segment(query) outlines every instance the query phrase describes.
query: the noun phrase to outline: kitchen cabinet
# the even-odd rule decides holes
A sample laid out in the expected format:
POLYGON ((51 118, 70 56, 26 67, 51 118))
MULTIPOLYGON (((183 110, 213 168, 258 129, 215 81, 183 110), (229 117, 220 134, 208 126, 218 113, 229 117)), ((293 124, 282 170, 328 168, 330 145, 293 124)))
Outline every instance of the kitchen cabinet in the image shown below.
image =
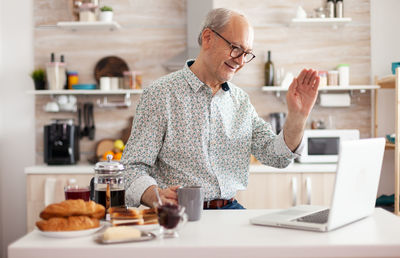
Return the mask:
POLYGON ((27 218, 27 233, 33 230, 35 226, 36 221, 40 220, 39 215, 41 211, 46 207, 47 202, 53 203, 58 202, 65 200, 64 192, 64 188, 68 183, 69 179, 76 179, 78 185, 89 185, 90 181, 93 176, 93 173, 81 174, 28 174, 26 178, 26 188, 27 218))
MULTIPOLYGON (((396 215, 400 215, 399 207, 400 203, 399 201, 400 189, 400 151, 399 147, 400 127, 400 121, 399 117, 400 113, 400 87, 399 83, 400 79, 400 68, 397 68, 395 76, 386 77, 380 80, 377 80, 377 84, 381 86, 381 88, 395 88, 395 144, 387 143, 386 145, 386 149, 394 149, 395 158, 394 175, 395 192, 394 195, 394 212, 396 215)), ((375 114, 375 123, 374 134, 377 138, 377 130, 378 126, 377 121, 377 94, 375 94, 375 108, 374 112, 375 114)))
POLYGON ((254 173, 250 174, 247 190, 243 191, 239 191, 236 197, 239 202, 245 207, 249 209, 260 209, 264 208, 273 209, 281 209, 290 207, 295 205, 308 204, 328 206, 330 205, 333 192, 335 177, 335 172, 291 173, 254 173))

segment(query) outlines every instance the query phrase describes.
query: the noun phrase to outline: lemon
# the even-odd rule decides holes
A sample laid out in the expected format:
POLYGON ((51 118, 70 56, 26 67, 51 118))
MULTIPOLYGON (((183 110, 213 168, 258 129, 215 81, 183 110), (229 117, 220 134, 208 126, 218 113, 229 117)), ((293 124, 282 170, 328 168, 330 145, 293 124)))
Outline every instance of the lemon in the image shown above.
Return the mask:
POLYGON ((114 143, 114 148, 119 149, 119 150, 124 151, 122 150, 126 147, 125 146, 122 140, 118 139, 119 140, 115 140, 114 143))

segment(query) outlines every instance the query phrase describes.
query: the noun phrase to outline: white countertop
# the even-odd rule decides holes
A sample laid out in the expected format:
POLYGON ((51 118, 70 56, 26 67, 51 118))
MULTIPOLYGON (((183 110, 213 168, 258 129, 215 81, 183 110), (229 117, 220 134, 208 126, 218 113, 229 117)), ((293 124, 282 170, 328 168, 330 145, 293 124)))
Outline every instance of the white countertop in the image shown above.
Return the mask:
POLYGON ((372 216, 328 233, 324 233, 250 225, 249 219, 266 213, 273 210, 205 210, 200 221, 187 223, 180 231, 180 237, 175 239, 155 239, 151 241, 110 245, 100 245, 94 242, 91 236, 67 239, 46 238, 35 230, 8 246, 8 258, 37 257, 43 258, 86 257, 106 258, 115 257, 155 257, 159 258, 202 257, 400 257, 400 218, 382 209, 376 209, 372 216))
MULTIPOLYGON (((250 165, 250 173, 306 173, 304 172, 311 173, 318 172, 325 173, 323 172, 332 173, 336 172, 337 164, 332 163, 330 164, 307 164, 293 163, 286 168, 280 169, 267 166, 263 165, 250 165)), ((42 165, 35 166, 25 167, 25 174, 94 174, 94 165, 60 165, 56 166, 42 165)))

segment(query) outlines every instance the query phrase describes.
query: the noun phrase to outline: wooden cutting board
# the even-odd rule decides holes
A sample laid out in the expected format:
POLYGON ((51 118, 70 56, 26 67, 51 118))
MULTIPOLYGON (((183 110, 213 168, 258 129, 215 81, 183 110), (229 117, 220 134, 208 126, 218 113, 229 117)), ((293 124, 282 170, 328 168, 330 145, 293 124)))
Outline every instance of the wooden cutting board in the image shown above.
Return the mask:
POLYGON ((94 75, 97 82, 99 84, 100 77, 123 77, 123 72, 125 71, 129 71, 129 68, 126 62, 122 59, 116 56, 108 56, 99 60, 95 66, 94 75))

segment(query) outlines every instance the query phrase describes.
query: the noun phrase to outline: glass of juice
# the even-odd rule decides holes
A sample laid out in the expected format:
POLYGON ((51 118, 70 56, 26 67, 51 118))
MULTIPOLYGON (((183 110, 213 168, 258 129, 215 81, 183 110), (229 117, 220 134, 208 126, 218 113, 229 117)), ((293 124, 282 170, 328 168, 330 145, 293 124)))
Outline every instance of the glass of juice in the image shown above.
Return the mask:
POLYGON ((69 185, 64 187, 65 197, 66 200, 79 199, 81 199, 85 201, 89 201, 90 199, 90 186, 83 186, 73 185, 69 185))

